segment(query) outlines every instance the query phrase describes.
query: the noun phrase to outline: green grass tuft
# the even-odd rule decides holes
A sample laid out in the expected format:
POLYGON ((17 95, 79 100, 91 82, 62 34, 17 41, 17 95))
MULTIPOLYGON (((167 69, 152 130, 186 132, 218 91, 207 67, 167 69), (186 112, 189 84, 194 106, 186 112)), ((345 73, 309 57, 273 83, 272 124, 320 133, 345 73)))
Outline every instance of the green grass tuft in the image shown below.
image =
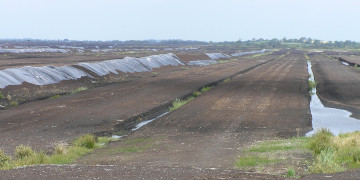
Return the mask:
POLYGON ((4 97, 3 93, 0 91, 0 99, 3 99, 4 97))
POLYGON ((185 100, 181 100, 177 98, 176 97, 175 101, 173 101, 172 105, 169 109, 170 112, 177 109, 186 104, 195 98, 193 97, 189 97, 189 98, 185 100))
POLYGON ((45 164, 67 164, 72 163, 77 159, 86 154, 91 152, 93 150, 85 147, 72 146, 74 147, 70 147, 67 149, 65 154, 55 154, 51 156, 46 159, 45 164))
POLYGON ((244 156, 246 157, 241 157, 236 161, 235 166, 241 168, 253 167, 263 165, 271 164, 279 162, 279 160, 275 159, 271 159, 267 157, 257 156, 244 156))
POLYGON ((206 92, 213 88, 212 86, 206 86, 208 87, 203 87, 201 90, 202 93, 206 92))
POLYGON ((328 149, 321 150, 321 151, 316 157, 314 162, 312 166, 310 166, 310 171, 313 173, 331 173, 343 171, 345 170, 345 168, 341 166, 341 164, 337 162, 336 157, 335 150, 331 148, 326 148, 328 149))
POLYGON ((19 103, 15 101, 11 101, 10 104, 10 106, 15 106, 19 105, 19 103))
POLYGON ((334 136, 329 130, 325 129, 320 129, 313 135, 309 142, 309 146, 312 151, 317 155, 321 153, 321 151, 325 150, 329 148, 334 147, 334 145, 332 141, 332 139, 334 136))
POLYGON ((87 134, 85 135, 80 137, 76 139, 73 143, 75 146, 80 147, 84 147, 89 149, 93 149, 95 146, 95 136, 91 134, 87 134))
POLYGON ((308 80, 309 87, 309 91, 311 91, 316 88, 316 83, 313 81, 308 80))
POLYGON ((34 154, 34 152, 30 146, 29 146, 20 145, 15 148, 15 153, 14 153, 16 158, 18 159, 22 159, 26 157, 33 156, 34 154))
POLYGON ((289 168, 286 173, 286 177, 295 177, 296 173, 296 172, 293 168, 289 168))
POLYGON ((5 154, 3 150, 1 148, 0 150, 0 168, 8 166, 11 160, 11 157, 5 154))
POLYGON ((231 81, 231 78, 227 78, 223 80, 223 84, 224 83, 231 81))
POLYGON ((79 88, 78 88, 72 91, 70 94, 74 94, 79 92, 84 91, 88 89, 87 87, 81 87, 79 88))
POLYGON ((201 92, 200 91, 196 91, 192 93, 194 94, 192 96, 195 98, 199 96, 200 94, 201 96, 201 92))
POLYGON ((57 98, 61 97, 61 95, 57 94, 52 96, 51 95, 50 99, 57 98))

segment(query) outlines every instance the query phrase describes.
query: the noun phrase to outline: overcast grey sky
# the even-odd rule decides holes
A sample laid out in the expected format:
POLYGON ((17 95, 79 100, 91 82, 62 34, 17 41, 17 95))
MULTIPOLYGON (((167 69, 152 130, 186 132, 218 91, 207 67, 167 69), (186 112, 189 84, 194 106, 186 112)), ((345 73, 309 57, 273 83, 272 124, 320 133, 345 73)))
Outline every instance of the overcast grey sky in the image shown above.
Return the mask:
POLYGON ((239 39, 245 40, 253 38, 279 38, 286 37, 290 38, 309 37, 325 40, 351 40, 360 41, 360 0, 0 0, 0 38, 28 38, 51 39, 94 40, 133 40, 156 39, 177 39, 211 41, 235 41, 239 39))

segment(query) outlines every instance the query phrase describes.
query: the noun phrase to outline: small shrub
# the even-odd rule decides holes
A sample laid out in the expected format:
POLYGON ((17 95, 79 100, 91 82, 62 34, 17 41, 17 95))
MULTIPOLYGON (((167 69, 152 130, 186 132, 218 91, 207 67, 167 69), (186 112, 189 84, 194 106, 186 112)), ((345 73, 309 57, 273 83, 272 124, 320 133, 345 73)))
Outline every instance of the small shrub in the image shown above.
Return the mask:
POLYGON ((11 101, 10 104, 10 106, 15 106, 19 105, 19 103, 15 101, 11 101))
POLYGON ((294 169, 290 168, 287 170, 287 172, 286 176, 289 177, 294 177, 296 173, 294 169))
POLYGON ((225 78, 227 79, 223 80, 224 83, 231 81, 231 78, 225 78))
POLYGON ((8 165, 11 160, 11 157, 5 154, 3 150, 1 148, 0 150, 0 168, 4 167, 4 166, 8 165))
POLYGON ((202 94, 201 93, 200 91, 195 91, 192 96, 195 97, 197 97, 202 94))
POLYGON ((74 141, 74 145, 80 147, 84 147, 89 149, 93 149, 95 145, 95 136, 91 134, 87 134, 85 135, 80 137, 74 141))
POLYGON ((181 100, 177 98, 176 98, 174 102, 173 100, 172 107, 169 108, 169 110, 170 112, 177 109, 182 106, 194 99, 194 97, 189 97, 189 98, 185 100, 181 100))
POLYGON ((60 143, 56 145, 55 148, 54 154, 58 154, 56 155, 62 154, 66 154, 67 150, 67 148, 66 144, 62 143, 60 143))
POLYGON ((30 146, 29 146, 20 145, 16 147, 15 150, 15 157, 18 159, 22 159, 26 157, 29 157, 34 155, 34 152, 30 146))
POLYGON ((343 171, 345 170, 345 168, 341 166, 341 164, 336 161, 336 154, 334 149, 332 148, 327 148, 323 150, 321 150, 321 152, 316 157, 314 162, 312 166, 310 166, 310 171, 314 173, 331 173, 343 171))
POLYGON ((61 95, 57 94, 52 96, 51 95, 50 99, 57 98, 61 97, 61 95))
POLYGON ((308 81, 309 87, 310 92, 311 91, 316 88, 316 83, 313 81, 308 80, 310 81, 308 81))
POLYGON ((334 136, 329 130, 325 129, 319 129, 311 138, 309 144, 310 149, 316 154, 320 154, 320 152, 329 148, 333 148, 334 146, 332 139, 334 136))
POLYGON ((210 91, 209 90, 213 88, 210 86, 206 86, 208 87, 203 87, 201 90, 202 94, 204 92, 210 91))
POLYGON ((0 99, 3 99, 4 97, 3 93, 0 91, 0 99))

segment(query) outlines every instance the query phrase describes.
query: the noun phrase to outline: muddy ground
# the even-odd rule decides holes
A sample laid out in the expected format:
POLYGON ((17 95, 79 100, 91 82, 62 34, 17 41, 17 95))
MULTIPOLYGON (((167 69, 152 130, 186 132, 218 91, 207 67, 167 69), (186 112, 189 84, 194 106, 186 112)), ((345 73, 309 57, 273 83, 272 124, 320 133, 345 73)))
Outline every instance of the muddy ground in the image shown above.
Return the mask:
MULTIPOLYGON (((35 166, 0 172, 0 179, 146 179, 284 179, 284 177, 269 175, 275 172, 257 173, 251 170, 240 170, 234 167, 234 163, 243 148, 262 140, 296 136, 296 129, 300 128, 301 136, 311 130, 311 116, 309 106, 310 96, 308 95, 307 70, 304 52, 294 51, 280 59, 275 58, 288 51, 281 51, 272 54, 255 58, 241 58, 237 61, 209 66, 186 69, 179 67, 162 69, 157 76, 141 78, 123 83, 114 84, 85 91, 75 95, 29 103, 1 111, 0 130, 1 137, 7 137, 0 140, 0 146, 8 151, 20 143, 28 143, 37 148, 51 148, 52 142, 61 141, 68 141, 84 133, 104 131, 121 126, 125 120, 170 102, 174 99, 188 94, 207 84, 232 76, 231 81, 223 82, 184 106, 130 134, 119 141, 110 143, 105 147, 85 156, 77 161, 75 165, 53 165, 35 166)), ((357 72, 342 66, 339 62, 320 55, 310 56, 318 87, 319 97, 333 98, 331 104, 352 102, 347 100, 348 96, 357 97, 353 90, 357 86, 352 86, 346 96, 334 96, 334 92, 326 94, 329 89, 339 88, 350 81, 359 84, 357 72), (338 78, 342 73, 349 81, 342 81, 338 78), (336 75, 332 76, 333 71, 336 75)), ((360 171, 351 171, 346 173, 311 175, 307 175, 301 178, 308 179, 356 179, 360 171)), ((285 173, 286 170, 273 167, 277 174, 285 173)), ((356 109, 356 103, 352 106, 356 109)))
POLYGON ((351 112, 353 117, 360 119, 360 95, 359 91, 360 87, 360 70, 350 66, 345 66, 339 60, 330 59, 327 57, 319 55, 309 56, 311 61, 316 83, 317 83, 317 89, 318 95, 321 100, 325 106, 337 108, 345 109, 351 112))
POLYGON ((5 110, 0 110, 0 133, 2 137, 8 137, 0 139, 0 147, 9 153, 13 151, 14 147, 20 144, 27 144, 32 146, 36 149, 52 150, 53 144, 62 141, 66 142, 84 133, 92 133, 106 131, 112 131, 117 124, 120 124, 127 119, 148 111, 152 109, 168 103, 179 97, 189 94, 201 87, 235 74, 241 71, 276 57, 276 55, 257 59, 242 59, 225 64, 221 64, 201 67, 192 67, 188 66, 180 67, 167 67, 157 70, 156 76, 140 77, 124 82, 116 83, 105 86, 92 89, 68 96, 27 103, 5 110))

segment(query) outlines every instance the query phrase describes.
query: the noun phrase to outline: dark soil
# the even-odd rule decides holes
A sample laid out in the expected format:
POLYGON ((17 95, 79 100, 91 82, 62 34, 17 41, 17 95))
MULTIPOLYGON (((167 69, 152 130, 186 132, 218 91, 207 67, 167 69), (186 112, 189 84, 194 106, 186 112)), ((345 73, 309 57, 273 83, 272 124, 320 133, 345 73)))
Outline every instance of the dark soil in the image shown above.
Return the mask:
MULTIPOLYGON (((193 67, 186 69, 179 67, 167 67, 158 70, 159 74, 153 77, 144 77, 89 90, 74 95, 23 104, 0 112, 0 135, 5 138, 0 139, 0 146, 9 152, 17 145, 22 143, 29 144, 36 148, 51 148, 53 142, 68 141, 84 133, 90 133, 112 130, 128 119, 170 102, 176 98, 185 96, 205 85, 232 76, 230 81, 221 83, 184 106, 130 134, 119 141, 110 143, 105 147, 85 156, 77 161, 75 165, 54 165, 34 166, 6 171, 0 171, 0 178, 7 179, 284 179, 283 176, 268 175, 273 173, 284 174, 286 170, 273 167, 276 172, 266 172, 260 173, 236 169, 234 165, 238 155, 244 148, 258 141, 277 138, 286 138, 296 136, 297 128, 302 136, 312 129, 309 105, 307 66, 303 51, 293 51, 281 59, 274 59, 279 55, 286 53, 285 49, 275 54, 254 58, 242 58, 238 61, 202 67, 193 67)), ((337 60, 331 60, 319 55, 311 55, 311 59, 318 87, 319 97, 337 106, 344 104, 357 110, 359 100, 355 89, 359 89, 359 72, 342 65, 337 60), (337 92, 341 95, 334 96, 337 92)), ((359 179, 359 170, 335 174, 305 175, 302 179, 359 179)))
MULTIPOLYGON (((262 63, 262 60, 254 60, 250 62, 244 60, 240 60, 225 64, 202 67, 187 67, 188 69, 181 67, 167 67, 157 70, 158 74, 152 77, 140 77, 124 82, 116 83, 105 86, 92 89, 72 95, 32 102, 13 107, 9 109, 0 111, 0 134, 2 138, 0 140, 0 148, 11 154, 15 146, 22 144, 30 145, 36 149, 52 150, 53 144, 59 141, 68 141, 84 133, 93 133, 113 130, 116 125, 130 118, 172 101, 176 98, 189 94, 201 87, 207 84, 220 80, 257 64, 262 63)), ((267 59, 274 58, 270 55, 267 59)))
POLYGON ((322 101, 325 106, 330 107, 345 109, 353 113, 353 117, 360 119, 360 95, 359 91, 360 87, 360 71, 354 67, 348 66, 344 66, 340 61, 328 58, 323 56, 318 55, 316 56, 311 56, 310 58, 312 63, 313 69, 314 74, 317 85, 317 93, 319 97, 322 101))

